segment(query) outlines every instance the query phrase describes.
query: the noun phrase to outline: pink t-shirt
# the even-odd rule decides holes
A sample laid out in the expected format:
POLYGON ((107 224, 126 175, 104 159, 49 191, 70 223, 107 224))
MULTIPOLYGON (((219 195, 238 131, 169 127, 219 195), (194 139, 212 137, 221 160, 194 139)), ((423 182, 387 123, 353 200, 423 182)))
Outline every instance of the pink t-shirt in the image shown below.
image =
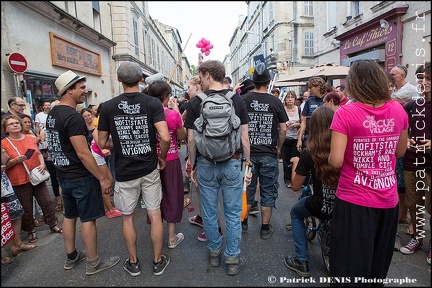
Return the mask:
MULTIPOLYGON (((169 108, 164 107, 164 112, 168 128, 169 133, 171 137, 171 141, 169 149, 167 154, 166 161, 169 161, 174 160, 179 158, 176 133, 177 129, 179 129, 183 127, 182 119, 180 114, 178 111, 169 109, 169 108)), ((160 145, 159 147, 160 138, 158 134, 157 136, 158 141, 157 146, 157 150, 159 156, 160 154, 160 145)))
POLYGON ((393 208, 398 204, 397 179, 395 172, 396 158, 395 154, 400 134, 408 128, 408 117, 401 104, 392 100, 377 108, 370 107, 358 102, 354 102, 348 105, 341 106, 335 113, 330 129, 343 134, 347 136, 347 144, 336 195, 340 199, 357 205, 375 208, 393 208))

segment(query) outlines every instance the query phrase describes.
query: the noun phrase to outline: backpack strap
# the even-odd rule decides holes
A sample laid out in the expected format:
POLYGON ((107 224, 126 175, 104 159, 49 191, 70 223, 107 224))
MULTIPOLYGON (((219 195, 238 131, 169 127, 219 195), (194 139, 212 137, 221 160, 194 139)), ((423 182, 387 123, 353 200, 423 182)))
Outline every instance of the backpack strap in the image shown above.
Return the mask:
POLYGON ((227 97, 232 99, 236 94, 231 91, 227 91, 229 92, 226 94, 227 97))
POLYGON ((208 96, 204 93, 200 93, 195 96, 198 97, 201 101, 201 102, 208 96))

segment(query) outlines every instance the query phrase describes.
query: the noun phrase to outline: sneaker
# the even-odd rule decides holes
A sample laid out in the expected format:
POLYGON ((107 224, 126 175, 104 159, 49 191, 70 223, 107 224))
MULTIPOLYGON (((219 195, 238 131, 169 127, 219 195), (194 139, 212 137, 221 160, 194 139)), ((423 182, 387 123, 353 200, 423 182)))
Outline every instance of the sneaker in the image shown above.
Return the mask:
POLYGON ((122 216, 122 214, 117 208, 113 208, 113 212, 111 214, 109 211, 105 211, 105 213, 108 219, 109 217, 109 219, 117 217, 122 216))
POLYGON ((171 242, 172 241, 168 241, 168 248, 172 249, 177 247, 179 243, 180 244, 184 239, 184 235, 181 233, 179 233, 175 235, 175 239, 171 242))
POLYGON ((73 260, 67 258, 65 262, 64 267, 65 270, 69 270, 75 267, 75 266, 86 258, 86 254, 85 250, 81 251, 78 251, 77 257, 73 260))
POLYGON ((429 265, 431 265, 431 240, 429 240, 429 246, 426 260, 429 265))
POLYGON ((130 258, 126 259, 123 265, 124 270, 128 272, 131 276, 137 276, 141 274, 141 269, 139 261, 136 262, 138 263, 132 264, 131 264, 129 259, 130 258))
POLYGON ((265 240, 269 239, 273 232, 273 228, 271 224, 268 225, 269 229, 266 230, 262 229, 261 230, 260 235, 261 233, 261 238, 265 240))
POLYGON ((287 232, 288 231, 292 231, 292 224, 290 223, 286 225, 287 232))
POLYGON ((153 262, 154 265, 153 270, 154 275, 159 275, 163 274, 165 269, 168 265, 170 263, 170 259, 169 257, 165 255, 161 255, 161 261, 157 263, 155 263, 153 262))
POLYGON ((242 230, 242 234, 246 234, 248 229, 248 224, 247 219, 246 219, 242 221, 241 224, 242 230))
POLYGON ((422 239, 417 239, 414 237, 412 237, 408 244, 407 244, 399 249, 402 254, 409 255, 413 254, 416 250, 418 250, 422 248, 422 239))
POLYGON ((98 264, 94 266, 90 265, 87 261, 86 266, 86 275, 93 275, 97 273, 113 267, 119 263, 120 259, 120 257, 118 256, 112 256, 105 260, 99 260, 98 264))
POLYGON ((198 236, 198 240, 202 242, 206 242, 207 240, 206 241, 206 236, 205 232, 203 232, 198 236))
POLYGON ((244 266, 246 265, 246 262, 244 258, 240 256, 236 256, 238 257, 232 257, 236 259, 232 261, 231 261, 227 259, 225 262, 226 266, 226 271, 227 275, 232 276, 233 276, 239 273, 244 266))
POLYGON ((259 213, 259 208, 257 203, 254 203, 251 207, 248 213, 250 215, 254 215, 259 213))
POLYGON ((198 215, 194 215, 196 216, 189 217, 189 221, 190 223, 198 226, 203 227, 203 224, 202 219, 198 219, 198 215))
POLYGON ((308 261, 305 261, 299 260, 295 258, 289 258, 287 255, 284 260, 284 262, 287 267, 288 268, 294 271, 299 275, 303 277, 309 277, 309 272, 308 261))
MULTIPOLYGON (((203 232, 198 236, 198 240, 202 242, 206 242, 207 240, 206 241, 206 236, 205 232, 203 232)), ((222 230, 221 232, 220 230, 220 235, 223 236, 222 230)))

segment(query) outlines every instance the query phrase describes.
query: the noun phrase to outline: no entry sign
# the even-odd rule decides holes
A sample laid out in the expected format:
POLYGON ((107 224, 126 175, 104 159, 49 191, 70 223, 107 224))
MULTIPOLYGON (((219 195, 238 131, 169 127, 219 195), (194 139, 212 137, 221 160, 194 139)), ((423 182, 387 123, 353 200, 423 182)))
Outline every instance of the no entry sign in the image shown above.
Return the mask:
POLYGON ((9 55, 8 60, 8 64, 10 68, 13 72, 21 74, 25 72, 27 68, 27 62, 26 58, 22 55, 18 53, 13 53, 9 55))

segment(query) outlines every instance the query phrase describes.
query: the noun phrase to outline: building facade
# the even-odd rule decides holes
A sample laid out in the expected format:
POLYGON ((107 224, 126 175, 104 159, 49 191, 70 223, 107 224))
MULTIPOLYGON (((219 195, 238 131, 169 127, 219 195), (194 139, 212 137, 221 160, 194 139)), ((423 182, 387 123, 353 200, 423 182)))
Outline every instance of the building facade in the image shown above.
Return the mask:
POLYGON ((426 61, 430 61, 431 49, 431 3, 424 1, 352 1, 340 2, 328 1, 324 2, 314 1, 315 21, 314 33, 315 37, 315 64, 319 65, 327 63, 333 63, 348 66, 354 61, 360 59, 370 59, 378 61, 387 72, 397 65, 402 65, 408 68, 407 80, 412 84, 416 84, 415 69, 426 61), (318 26, 317 23, 324 23, 318 26))
MULTIPOLYGON (((166 25, 153 21, 148 10, 148 3, 143 1, 1 1, 2 20, 1 45, 2 58, 1 75, 2 111, 8 111, 7 99, 13 96, 22 96, 28 104, 25 113, 35 115, 43 101, 51 101, 58 98, 54 83, 56 78, 65 71, 71 70, 80 75, 86 76, 88 91, 84 105, 97 104, 112 98, 122 92, 122 88, 116 77, 116 70, 122 61, 133 61, 139 63, 142 69, 144 78, 160 72, 169 78, 181 53, 182 40, 176 28, 165 29, 166 25), (25 57, 28 69, 23 73, 15 73, 8 64, 8 56, 18 53, 25 57)), ((191 76, 183 64, 185 57, 181 57, 180 62, 170 82, 175 93, 183 92, 183 78, 191 76)), ((140 86, 146 86, 144 80, 140 86)))
POLYGON ((253 72, 253 67, 260 61, 266 62, 267 66, 277 78, 295 73, 313 65, 314 61, 314 48, 313 43, 314 35, 314 26, 313 1, 246 1, 248 6, 246 16, 239 20, 239 25, 234 31, 230 41, 231 65, 233 80, 236 82, 249 77, 253 72))

